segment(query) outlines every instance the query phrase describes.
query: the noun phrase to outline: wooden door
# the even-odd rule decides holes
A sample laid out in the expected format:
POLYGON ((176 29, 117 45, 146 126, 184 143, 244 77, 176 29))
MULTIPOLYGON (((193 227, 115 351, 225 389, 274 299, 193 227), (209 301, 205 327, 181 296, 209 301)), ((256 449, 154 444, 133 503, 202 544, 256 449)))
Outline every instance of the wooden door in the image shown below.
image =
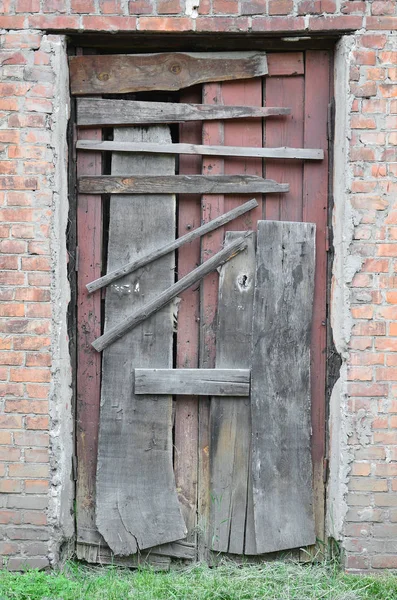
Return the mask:
MULTIPOLYGON (((271 53, 267 54, 269 75, 246 80, 198 85, 179 92, 179 102, 205 104, 291 107, 291 115, 269 119, 249 119, 183 123, 173 133, 179 142, 227 146, 319 148, 325 150, 325 158, 320 162, 275 159, 208 157, 180 155, 178 173, 183 174, 249 174, 262 176, 291 186, 289 193, 255 196, 259 204, 255 211, 180 249, 177 256, 177 277, 181 278, 220 249, 227 231, 255 230, 260 219, 316 223, 316 268, 311 348, 312 432, 312 453, 315 524, 317 538, 323 539, 324 521, 326 291, 327 268, 328 156, 327 123, 330 94, 330 53, 326 51, 307 51, 296 53, 271 53)), ((214 455, 214 423, 225 409, 208 397, 175 397, 173 416, 173 461, 176 490, 187 533, 183 541, 158 546, 151 551, 118 560, 128 564, 148 560, 160 566, 166 566, 171 557, 193 559, 197 548, 201 557, 208 558, 208 549, 235 554, 258 554, 250 543, 251 498, 249 469, 243 473, 233 461, 223 465, 224 455, 214 455), (214 538, 214 499, 211 495, 215 470, 230 470, 230 482, 247 492, 239 495, 239 502, 228 503, 223 531, 214 538)), ((96 481, 101 384, 101 357, 90 345, 102 332, 104 302, 100 293, 89 295, 84 287, 103 273, 107 242, 107 199, 98 195, 79 194, 77 216, 79 258, 78 283, 77 438, 77 529, 78 555, 93 562, 113 560, 111 552, 97 531, 95 511, 96 481)), ((207 276, 201 284, 183 292, 179 306, 174 351, 174 366, 178 368, 214 368, 217 364, 217 339, 219 276, 216 272, 207 276)), ((175 216, 179 236, 239 205, 251 196, 179 194, 175 216)), ((224 423, 229 432, 227 448, 237 450, 243 442, 250 444, 249 410, 232 410, 224 423)), ((77 175, 102 175, 108 168, 105 156, 98 152, 78 152, 77 175)), ((100 128, 79 129, 79 139, 102 140, 104 135, 100 128)))

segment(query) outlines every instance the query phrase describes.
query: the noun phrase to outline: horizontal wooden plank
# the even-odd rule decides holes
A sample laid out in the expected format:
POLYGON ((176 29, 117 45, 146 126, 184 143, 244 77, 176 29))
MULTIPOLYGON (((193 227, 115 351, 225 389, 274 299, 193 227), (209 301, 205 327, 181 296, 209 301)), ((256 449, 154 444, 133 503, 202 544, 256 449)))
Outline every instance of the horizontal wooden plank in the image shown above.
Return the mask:
POLYGON ((303 52, 277 52, 268 54, 268 76, 287 76, 304 75, 304 56, 303 52))
POLYGON ((135 368, 135 394, 159 394, 182 395, 227 396, 249 396, 250 369, 143 369, 135 368))
POLYGON ((177 123, 191 121, 201 121, 246 118, 265 118, 275 116, 282 116, 290 114, 290 108, 269 107, 231 106, 200 104, 192 104, 157 102, 85 98, 77 100, 77 125, 83 127, 102 126, 100 127, 127 126, 141 124, 177 123))
POLYGON ((103 175, 92 177, 82 177, 78 179, 78 189, 79 193, 96 194, 162 194, 166 193, 175 194, 224 194, 236 193, 240 194, 263 193, 280 193, 289 191, 289 185, 278 183, 272 180, 267 180, 257 176, 243 175, 176 175, 164 176, 160 175, 122 176, 103 175))
POLYGON ((162 145, 158 144, 142 143, 105 141, 99 142, 84 140, 76 142, 77 149, 82 150, 87 150, 148 153, 200 155, 207 156, 261 157, 263 158, 280 159, 322 160, 325 152, 321 149, 291 148, 286 147, 272 148, 255 148, 236 146, 213 146, 189 144, 184 143, 166 144, 162 145))
POLYGON ((97 351, 101 351, 113 342, 121 337, 128 331, 132 329, 173 300, 179 294, 202 279, 208 274, 235 256, 247 247, 247 233, 244 237, 239 238, 195 269, 163 292, 155 299, 142 308, 137 310, 117 325, 111 328, 93 342, 92 345, 97 351))
POLYGON ((95 291, 109 284, 123 276, 145 266, 150 263, 192 241, 210 232, 253 209, 258 206, 258 202, 254 198, 240 206, 203 225, 170 243, 127 264, 122 267, 108 273, 102 277, 86 285, 89 292, 95 291))
POLYGON ((166 90, 177 90, 201 83, 209 82, 251 78, 266 75, 268 71, 266 54, 262 52, 210 52, 206 53, 172 53, 150 54, 92 55, 74 56, 69 59, 70 71, 71 91, 73 95, 120 94, 143 91, 166 90))

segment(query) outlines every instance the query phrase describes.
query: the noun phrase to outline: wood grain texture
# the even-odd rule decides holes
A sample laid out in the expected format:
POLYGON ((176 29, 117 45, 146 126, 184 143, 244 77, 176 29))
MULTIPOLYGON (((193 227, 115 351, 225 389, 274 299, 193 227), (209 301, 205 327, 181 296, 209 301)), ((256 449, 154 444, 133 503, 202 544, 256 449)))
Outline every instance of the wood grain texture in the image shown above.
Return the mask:
POLYGON ((193 395, 236 396, 249 396, 250 370, 248 369, 145 369, 135 368, 135 384, 134 389, 136 395, 145 394, 193 395))
POLYGON ((96 280, 87 284, 88 291, 92 292, 101 288, 109 284, 123 276, 145 266, 150 263, 192 241, 201 236, 212 231, 234 219, 257 207, 258 203, 254 198, 244 204, 228 212, 196 229, 173 241, 159 249, 152 252, 115 270, 96 280))
POLYGON ((327 132, 328 104, 330 100, 330 53, 322 51, 307 51, 306 56, 304 144, 314 143, 325 149, 325 160, 314 169, 304 165, 303 192, 303 220, 316 222, 316 274, 314 294, 313 321, 311 349, 312 425, 313 434, 312 443, 313 477, 315 506, 316 537, 324 541, 325 509, 324 461, 326 447, 326 397, 325 393, 326 369, 326 331, 327 309, 326 305, 327 283, 327 231, 328 209, 328 147, 327 132), (316 92, 316 98, 312 97, 314 88, 316 92))
MULTIPOLYGON (((110 328, 101 336, 94 341, 92 345, 98 352, 103 350, 108 346, 142 323, 149 317, 162 309, 181 293, 186 289, 198 282, 210 272, 215 270, 225 262, 229 260, 245 249, 246 245, 246 237, 242 237, 222 250, 206 262, 162 292, 151 301, 149 300, 145 305, 138 309, 133 313, 123 319, 116 325, 110 328)), ((121 285, 115 284, 115 288, 123 294, 125 288, 121 285)), ((125 292, 130 294, 130 287, 125 292)))
POLYGON ((78 188, 80 193, 97 194, 157 194, 178 193, 204 194, 235 193, 243 194, 264 193, 280 193, 287 192, 290 187, 286 184, 281 184, 257 176, 241 175, 175 175, 171 176, 153 175, 124 175, 120 176, 108 175, 93 177, 83 177, 78 179, 78 188))
POLYGON ((286 147, 254 148, 238 146, 211 146, 181 143, 165 145, 154 144, 119 143, 112 141, 95 142, 85 141, 81 141, 76 144, 77 149, 85 150, 129 152, 171 154, 194 154, 206 156, 223 156, 246 157, 298 160, 322 160, 324 157, 324 151, 320 149, 286 147))
MULTIPOLYGON (((182 396, 176 397, 175 408, 174 437, 174 470, 178 496, 187 529, 187 540, 197 545, 197 490, 198 468, 198 418, 199 404, 196 397, 182 396)), ((187 290, 181 295, 177 320, 176 345, 176 368, 198 368, 199 306, 199 287, 195 286, 187 290)), ((177 210, 178 218, 178 236, 182 235, 201 225, 201 196, 179 194, 177 210)), ((200 264, 200 239, 198 238, 178 250, 178 264, 177 279, 181 279, 200 264)), ((179 141, 189 143, 201 143, 202 122, 191 121, 179 124, 179 141)), ((202 158, 198 155, 181 155, 179 159, 179 174, 200 174, 202 158)), ((184 103, 188 102, 197 103, 201 102, 201 86, 196 86, 181 92, 180 101, 184 103)))
POLYGON ((266 54, 257 52, 208 52, 204 53, 174 53, 80 56, 70 57, 69 62, 71 86, 71 92, 76 95, 115 94, 123 94, 132 92, 162 90, 174 91, 201 83, 207 82, 250 78, 266 75, 268 71, 266 54))
POLYGON ((221 106, 206 104, 191 104, 122 100, 85 99, 77 100, 77 125, 83 127, 101 126, 105 127, 154 124, 165 123, 176 123, 199 120, 203 121, 224 119, 249 118, 264 118, 290 114, 288 108, 250 106, 247 100, 247 105, 241 106, 221 106))
POLYGON ((288 76, 303 75, 305 70, 304 52, 273 52, 268 54, 268 73, 269 77, 278 76, 288 76))
MULTIPOLYGON (((249 401, 231 395, 224 398, 212 398, 210 409, 210 448, 211 494, 210 528, 211 546, 214 551, 244 555, 246 520, 251 437, 251 414, 249 401)), ((233 260, 223 266, 220 272, 216 356, 216 369, 250 367, 250 360, 255 269, 255 238, 253 233, 248 239, 248 248, 233 260)), ((242 234, 237 232, 226 232, 226 244, 242 234)))
POLYGON ((310 399, 310 347, 315 258, 315 224, 263 221, 258 224, 257 258, 253 316, 251 390, 252 432, 252 468, 254 511, 258 554, 306 546, 315 542, 312 487, 310 399))
MULTIPOLYGON (((77 241, 79 250, 77 280, 78 291, 77 302, 77 382, 76 423, 76 449, 79 468, 77 477, 76 494, 77 516, 76 514, 77 534, 84 529, 95 530, 95 501, 96 491, 95 487, 100 401, 101 358, 91 346, 92 341, 101 333, 101 297, 90 297, 85 287, 87 283, 101 274, 102 250, 102 201, 100 196, 79 195, 77 199, 77 241)), ((97 153, 77 153, 77 175, 99 175, 102 171, 102 156, 97 153)), ((102 139, 101 129, 78 132, 79 137, 89 138, 97 141, 102 139)))
MULTIPOLYGON (((133 394, 133 375, 135 366, 168 368, 172 366, 172 340, 173 336, 172 307, 167 306, 114 344, 104 353, 97 479, 97 527, 115 555, 131 555, 141 550, 183 538, 186 532, 176 494, 172 464, 172 398, 165 396, 159 398, 147 397, 144 403, 133 394)), ((175 196, 160 196, 111 197, 110 205, 108 269, 113 269, 174 239, 175 231, 175 196)), ((105 333, 120 323, 130 311, 132 298, 136 308, 142 307, 174 282, 174 256, 170 254, 133 275, 129 275, 108 289, 106 297, 105 333)), ((112 170, 115 174, 125 171, 144 173, 157 172, 174 173, 174 160, 168 157, 131 156, 112 154, 112 170)), ((114 137, 119 140, 170 142, 169 128, 163 126, 146 129, 115 130, 114 137)))

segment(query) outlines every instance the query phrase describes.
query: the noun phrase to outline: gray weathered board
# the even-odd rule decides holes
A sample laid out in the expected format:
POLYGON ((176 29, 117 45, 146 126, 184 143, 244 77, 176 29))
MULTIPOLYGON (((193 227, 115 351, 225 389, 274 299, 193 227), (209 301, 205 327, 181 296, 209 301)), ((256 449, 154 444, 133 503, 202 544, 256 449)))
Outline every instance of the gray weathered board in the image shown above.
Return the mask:
MULTIPOLYGON (((251 434, 251 416, 249 399, 239 398, 232 395, 226 398, 212 398, 210 408, 210 459, 211 481, 210 532, 210 544, 213 551, 244 554, 246 536, 254 537, 254 531, 247 529, 247 505, 251 434)), ((250 358, 255 269, 255 235, 250 235, 247 249, 234 259, 223 266, 220 272, 216 345, 216 369, 250 368, 250 358)), ((227 232, 226 237, 226 244, 242 234, 237 232, 227 232)))
MULTIPOLYGON (((165 396, 154 398, 148 396, 144 403, 133 394, 134 366, 172 367, 173 314, 171 306, 166 306, 104 352, 97 476, 96 522, 98 529, 115 555, 130 555, 144 549, 184 538, 186 531, 176 494, 172 462, 172 398, 165 396)), ((174 195, 152 196, 141 195, 132 197, 117 196, 110 199, 108 269, 112 270, 137 257, 170 242, 175 237, 175 199, 174 195)), ((174 279, 174 256, 170 253, 144 269, 126 277, 107 289, 105 314, 105 331, 123 320, 131 310, 131 305, 141 307, 171 285, 174 279)), ((112 158, 112 172, 117 174, 126 170, 132 173, 174 173, 174 161, 172 157, 131 156, 114 154, 112 158)), ((116 140, 170 142, 170 132, 166 126, 141 129, 114 130, 116 140)))
POLYGON ((236 193, 241 194, 264 193, 280 193, 289 191, 289 185, 252 175, 214 175, 210 176, 202 175, 146 175, 141 174, 133 176, 126 168, 124 173, 119 176, 107 175, 88 177, 82 177, 78 179, 78 189, 80 193, 95 194, 221 194, 236 193))
POLYGON ((71 90, 74 95, 120 94, 143 91, 166 90, 177 90, 201 83, 230 80, 244 79, 266 75, 268 71, 266 54, 258 52, 243 52, 189 53, 179 53, 100 55, 88 55, 69 57, 70 70, 71 90))
POLYGON ((89 292, 97 290, 109 284, 123 276, 137 269, 145 266, 151 262, 175 250, 201 236, 214 230, 258 206, 256 199, 252 199, 247 202, 225 213, 192 231, 178 238, 162 247, 119 268, 90 283, 86 286, 89 292))
POLYGON ((225 262, 231 259, 246 248, 246 237, 242 236, 231 244, 214 255, 195 269, 159 294, 152 300, 144 304, 111 328, 93 342, 92 345, 97 351, 101 351, 108 346, 123 336, 128 331, 136 327, 168 304, 181 293, 188 288, 198 282, 211 272, 215 270, 225 262))
POLYGON ((228 106, 220 105, 190 104, 124 100, 114 100, 86 98, 77 100, 77 126, 88 127, 98 126, 105 127, 155 124, 162 123, 180 123, 188 121, 201 121, 249 118, 263 118, 288 115, 292 111, 288 108, 274 107, 228 106))
POLYGON ((250 374, 250 369, 145 369, 135 368, 135 394, 154 394, 224 396, 249 396, 250 374))
POLYGON ((315 224, 269 221, 258 221, 256 272, 253 318, 251 382, 253 496, 257 552, 266 553, 309 545, 315 543, 312 488, 310 368, 310 350, 315 261, 315 224))
POLYGON ((192 155, 215 156, 254 157, 275 159, 314 160, 321 160, 325 157, 323 149, 290 148, 286 147, 270 148, 262 148, 235 146, 221 146, 189 144, 185 143, 163 144, 154 144, 120 143, 113 141, 105 141, 99 142, 87 140, 76 141, 76 148, 80 150, 99 151, 138 152, 168 154, 183 154, 192 155))

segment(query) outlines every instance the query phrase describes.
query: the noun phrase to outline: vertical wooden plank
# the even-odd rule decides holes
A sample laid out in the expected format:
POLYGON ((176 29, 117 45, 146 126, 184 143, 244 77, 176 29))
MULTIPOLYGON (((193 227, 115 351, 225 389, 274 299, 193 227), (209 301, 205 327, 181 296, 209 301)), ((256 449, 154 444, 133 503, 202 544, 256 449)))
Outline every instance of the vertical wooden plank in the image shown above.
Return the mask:
MULTIPOLYGON (((288 146, 293 147, 303 147, 304 111, 304 76, 289 77, 285 76, 266 79, 265 86, 265 105, 271 106, 273 102, 278 102, 280 106, 291 106, 291 114, 284 117, 277 117, 264 123, 264 134, 266 147, 288 146)), ((303 166, 301 161, 266 159, 265 164, 266 177, 270 177, 280 182, 290 183, 290 191, 284 194, 273 194, 265 198, 265 218, 279 220, 302 221, 302 196, 303 166)))
MULTIPOLYGON (((77 242, 78 246, 77 271, 77 386, 76 423, 76 446, 78 465, 78 474, 76 490, 77 520, 77 539, 87 531, 96 531, 95 518, 95 480, 97 456, 100 392, 101 355, 92 348, 91 344, 101 332, 101 299, 100 294, 89 295, 85 285, 101 275, 102 247, 102 202, 100 196, 88 195, 79 195, 77 201, 77 242)), ((102 171, 102 157, 100 152, 77 152, 77 175, 100 175, 102 171)), ((79 139, 102 141, 102 129, 84 130, 80 129, 77 134, 79 139)))
MULTIPOLYGON (((187 529, 187 539, 191 542, 196 541, 197 525, 198 429, 198 398, 182 396, 176 398, 175 410, 174 469, 178 497, 187 529)), ((199 287, 196 286, 184 292, 179 303, 178 318, 176 360, 176 368, 198 368, 199 320, 199 287)), ((178 200, 178 236, 182 236, 201 225, 201 196, 181 195, 178 200)), ((178 250, 177 271, 178 280, 200 265, 200 240, 198 239, 178 250)), ((202 124, 198 122, 188 122, 179 125, 179 142, 200 144, 202 137, 202 124)), ((179 162, 179 174, 201 174, 202 156, 180 155, 179 162)), ((181 102, 200 104, 201 100, 201 86, 184 90, 179 97, 181 102)))
POLYGON ((263 553, 295 548, 314 543, 315 539, 313 509, 311 450, 310 346, 315 257, 315 224, 263 221, 258 224, 258 235, 253 317, 251 386, 253 499, 258 553, 263 553))
POLYGON ((319 539, 324 539, 325 495, 324 477, 325 427, 326 414, 325 405, 326 347, 326 322, 327 236, 328 190, 328 151, 327 130, 328 104, 330 100, 330 56, 328 51, 306 51, 306 57, 304 143, 306 147, 316 143, 316 147, 324 149, 325 155, 324 160, 318 163, 315 168, 308 161, 304 165, 303 205, 303 220, 316 222, 316 277, 315 281, 312 338, 311 349, 312 425, 313 434, 312 443, 313 475, 316 534, 319 539))
MULTIPOLYGON (((210 547, 209 532, 210 496, 209 431, 209 412, 210 402, 209 398, 201 397, 199 405, 198 483, 198 525, 199 535, 198 542, 199 560, 208 560, 208 548, 210 547)), ((218 289, 218 273, 214 272, 207 276, 202 282, 200 288, 200 312, 199 367, 204 368, 214 368, 215 362, 216 312, 218 289)), ((207 222, 224 212, 224 195, 202 196, 202 221, 207 222)), ((201 241, 201 261, 203 262, 217 252, 222 246, 224 233, 223 228, 219 229, 203 237, 201 241)), ((223 123, 214 121, 205 123, 202 130, 203 144, 223 144, 223 123)), ((215 83, 203 85, 203 103, 222 104, 222 84, 215 83)), ((218 157, 205 157, 203 161, 202 170, 204 174, 223 174, 224 160, 218 157)))
MULTIPOLYGON (((211 547, 214 551, 243 554, 246 522, 251 435, 251 416, 249 399, 235 397, 219 398, 212 397, 211 401, 210 414, 210 450, 211 496, 210 527, 211 547)), ((253 233, 248 240, 248 249, 223 266, 220 273, 219 290, 216 356, 216 368, 250 368, 253 296, 255 273, 255 242, 253 233)), ((237 232, 227 232, 225 239, 226 244, 242 234, 237 232)))
MULTIPOLYGON (((96 522, 99 530, 116 556, 132 554, 140 550, 183 538, 186 532, 176 493, 172 462, 172 398, 166 396, 146 397, 144 402, 133 394, 133 379, 134 367, 172 367, 173 313, 172 306, 167 306, 108 347, 103 354, 103 368, 97 480, 96 522)), ((175 197, 171 195, 149 195, 119 196, 115 195, 110 202, 108 269, 111 270, 175 238, 175 197)), ((115 282, 108 288, 106 296, 105 329, 115 325, 131 312, 131 304, 138 308, 154 298, 174 282, 174 255, 167 255, 148 266, 115 282)), ((112 159, 112 174, 148 174, 153 172, 169 174, 174 172, 174 159, 170 157, 136 156, 114 153, 112 159)), ((170 133, 167 126, 115 129, 114 138, 119 141, 143 141, 170 142, 170 133)))

